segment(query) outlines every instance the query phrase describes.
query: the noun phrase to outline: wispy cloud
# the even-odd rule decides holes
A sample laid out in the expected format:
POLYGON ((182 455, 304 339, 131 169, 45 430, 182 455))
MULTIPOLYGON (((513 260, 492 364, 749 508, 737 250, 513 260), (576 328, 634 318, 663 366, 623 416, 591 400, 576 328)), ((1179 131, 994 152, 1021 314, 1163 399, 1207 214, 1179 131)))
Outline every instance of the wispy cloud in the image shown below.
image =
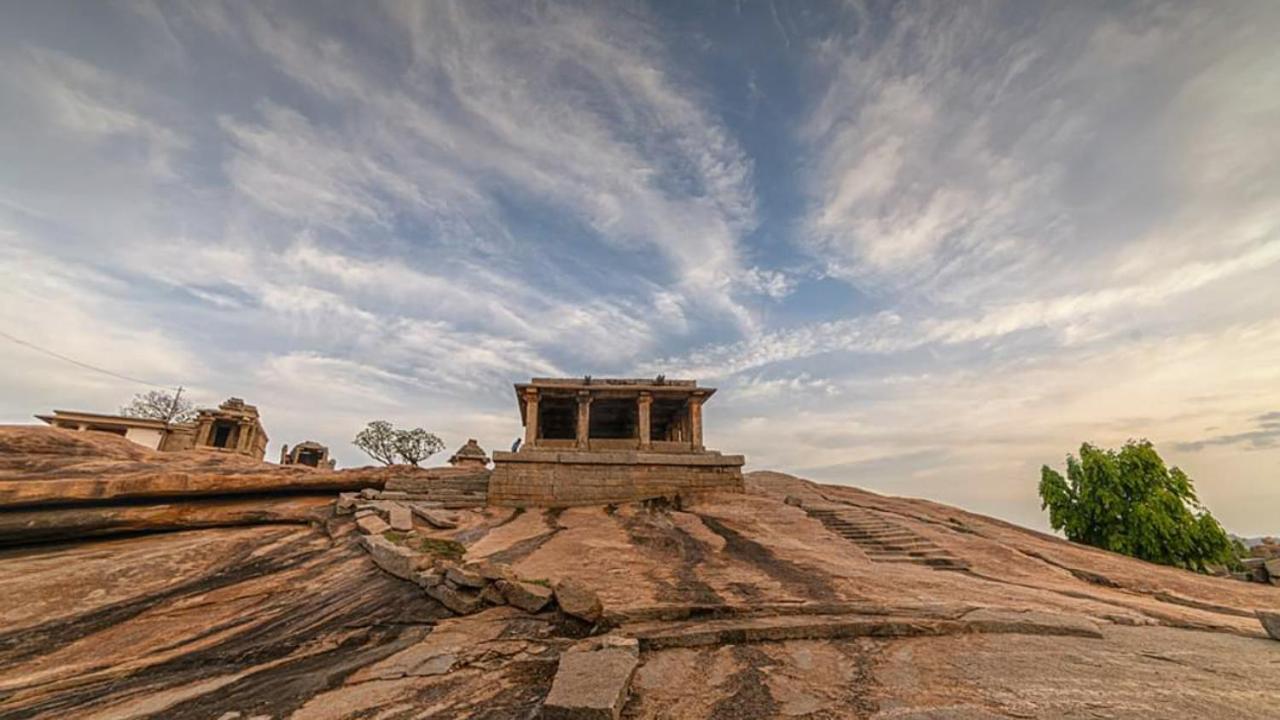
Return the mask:
POLYGON ((1235 446, 1255 450, 1277 448, 1280 444, 1280 412, 1273 411, 1252 418, 1254 429, 1238 433, 1218 435, 1194 441, 1180 442, 1175 445, 1177 449, 1189 452, 1196 452, 1210 446, 1235 446))
MULTIPOLYGON (((663 3, 284 2, 260 5, 213 2, 84 5, 71 17, 55 2, 0 13, 0 330, 159 383, 183 383, 200 403, 242 394, 264 409, 275 442, 321 439, 353 463, 352 431, 376 415, 503 447, 518 431, 509 382, 540 374, 688 374, 722 388, 708 411, 708 441, 727 450, 747 450, 752 463, 928 496, 1039 523, 1034 471, 1086 440, 1110 444, 1145 435, 1194 473, 1209 504, 1240 532, 1261 532, 1277 446, 1271 445, 1279 366, 1280 158, 1280 7, 1273 3, 1012 4, 816 2, 797 12, 782 4, 689 7, 677 13, 663 3)), ((10 345, 0 346, 0 415, 20 420, 53 403, 111 411, 135 389, 10 345)))

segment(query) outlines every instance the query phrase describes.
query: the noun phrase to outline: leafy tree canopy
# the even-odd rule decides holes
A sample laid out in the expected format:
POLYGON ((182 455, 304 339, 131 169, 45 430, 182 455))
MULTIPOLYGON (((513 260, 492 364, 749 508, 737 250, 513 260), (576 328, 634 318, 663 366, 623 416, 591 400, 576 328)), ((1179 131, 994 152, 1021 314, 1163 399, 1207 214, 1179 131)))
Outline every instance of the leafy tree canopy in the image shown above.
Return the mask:
POLYGON ((439 437, 420 428, 405 430, 396 429, 390 422, 378 420, 370 422, 354 439, 353 443, 372 458, 386 465, 394 464, 399 460, 415 466, 440 450, 445 446, 439 437))
POLYGON ((1206 564, 1229 564, 1235 559, 1231 539, 1221 526, 1199 502, 1191 479, 1177 467, 1168 468, 1148 440, 1130 441, 1117 451, 1082 444, 1079 458, 1067 455, 1067 477, 1044 465, 1039 488, 1043 509, 1048 509, 1052 527, 1065 533, 1067 539, 1157 563, 1205 571, 1206 564))
POLYGON ((160 420, 170 423, 183 423, 193 421, 197 414, 194 405, 180 395, 159 390, 155 390, 144 393, 136 394, 130 403, 119 410, 122 416, 160 420))

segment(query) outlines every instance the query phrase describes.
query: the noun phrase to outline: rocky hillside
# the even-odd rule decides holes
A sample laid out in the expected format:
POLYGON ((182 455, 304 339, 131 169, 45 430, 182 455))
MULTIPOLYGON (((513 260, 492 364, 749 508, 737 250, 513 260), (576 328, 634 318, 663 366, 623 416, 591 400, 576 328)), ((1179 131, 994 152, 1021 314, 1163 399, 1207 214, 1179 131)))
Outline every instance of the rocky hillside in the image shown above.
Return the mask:
MULTIPOLYGON (((574 666, 601 686, 616 672, 624 676, 616 711, 629 718, 1095 718, 1099 717, 1272 718, 1280 716, 1280 644, 1266 638, 1254 611, 1280 608, 1280 588, 1222 580, 1124 558, 929 501, 888 497, 771 473, 751 473, 746 495, 718 495, 678 507, 654 504, 560 510, 452 509, 457 528, 415 527, 417 536, 461 543, 467 559, 507 564, 522 578, 551 587, 568 580, 590 588, 604 604, 604 616, 590 624, 554 608, 532 614, 507 605, 457 617, 412 583, 383 572, 363 549, 353 515, 334 515, 336 491, 380 486, 406 469, 321 472, 205 455, 147 453, 119 439, 43 429, 8 428, 0 434, 0 595, 0 718, 521 718, 556 714, 548 696, 574 666), (585 649, 591 658, 622 658, 618 665, 574 660, 585 649)), ((587 706, 577 717, 610 717, 612 708, 587 706)))

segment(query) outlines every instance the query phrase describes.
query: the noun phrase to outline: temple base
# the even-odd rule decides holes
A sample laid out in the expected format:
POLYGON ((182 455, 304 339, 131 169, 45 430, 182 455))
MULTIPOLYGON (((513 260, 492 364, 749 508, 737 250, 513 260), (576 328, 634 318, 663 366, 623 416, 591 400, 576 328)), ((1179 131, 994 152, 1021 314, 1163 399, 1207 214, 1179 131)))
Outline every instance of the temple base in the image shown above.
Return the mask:
POLYGON ((493 452, 494 465, 488 491, 489 504, 510 507, 560 507, 624 503, 663 497, 690 496, 716 491, 743 492, 742 466, 745 459, 740 455, 725 455, 712 451, 689 453, 661 453, 638 451, 576 451, 525 450, 518 452, 493 452))

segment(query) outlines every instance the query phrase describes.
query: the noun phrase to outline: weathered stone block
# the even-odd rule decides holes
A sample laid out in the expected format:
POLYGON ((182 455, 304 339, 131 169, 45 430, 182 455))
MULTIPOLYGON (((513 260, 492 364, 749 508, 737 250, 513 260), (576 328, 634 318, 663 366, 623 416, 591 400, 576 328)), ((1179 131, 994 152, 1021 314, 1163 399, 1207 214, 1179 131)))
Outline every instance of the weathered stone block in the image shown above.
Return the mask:
POLYGON ((557 603, 564 613, 592 623, 597 622, 603 614, 603 606, 596 593, 584 584, 578 581, 570 579, 565 579, 555 584, 554 595, 557 603))
POLYGON ((553 591, 549 588, 538 584, 514 580, 497 580, 492 587, 498 589, 508 604, 530 613, 537 613, 549 604, 553 596, 553 591))
POLYGON ((482 588, 486 585, 488 581, 478 573, 456 566, 447 568, 445 578, 459 587, 472 588, 482 588))
POLYGON ((339 494, 338 498, 335 504, 335 513, 341 515, 353 514, 359 501, 357 494, 344 492, 339 494))
POLYGON ((367 535, 380 535, 390 529, 390 526, 375 513, 372 513, 357 517, 356 522, 357 527, 360 532, 367 535))
POLYGON ((420 570, 430 562, 431 558, 415 553, 409 549, 395 544, 380 535, 366 535, 361 541, 375 563, 385 571, 395 576, 406 580, 415 581, 420 570))
POLYGON ((479 593, 473 590, 467 590, 451 588, 445 582, 424 588, 425 593, 442 604, 451 611, 460 615, 465 615, 473 613, 480 609, 482 605, 479 593))
POLYGON ((506 605, 506 600, 496 583, 488 584, 481 592, 480 595, 481 600, 492 605, 506 605))
POLYGON ((425 588, 437 585, 443 582, 444 578, 443 573, 435 569, 429 569, 418 572, 414 577, 414 582, 420 586, 425 588))
POLYGON ((639 662, 638 650, 634 647, 607 647, 602 649, 576 652, 571 650, 562 655, 549 693, 543 704, 543 717, 555 720, 617 720, 626 701, 632 679, 639 662))
POLYGON ((412 514, 408 508, 399 504, 391 504, 388 509, 389 521, 390 527, 395 530, 405 532, 413 530, 412 514))
POLYGON ((455 519, 446 514, 428 506, 415 503, 410 506, 412 513, 433 527, 440 529, 451 529, 456 528, 458 524, 455 519))

